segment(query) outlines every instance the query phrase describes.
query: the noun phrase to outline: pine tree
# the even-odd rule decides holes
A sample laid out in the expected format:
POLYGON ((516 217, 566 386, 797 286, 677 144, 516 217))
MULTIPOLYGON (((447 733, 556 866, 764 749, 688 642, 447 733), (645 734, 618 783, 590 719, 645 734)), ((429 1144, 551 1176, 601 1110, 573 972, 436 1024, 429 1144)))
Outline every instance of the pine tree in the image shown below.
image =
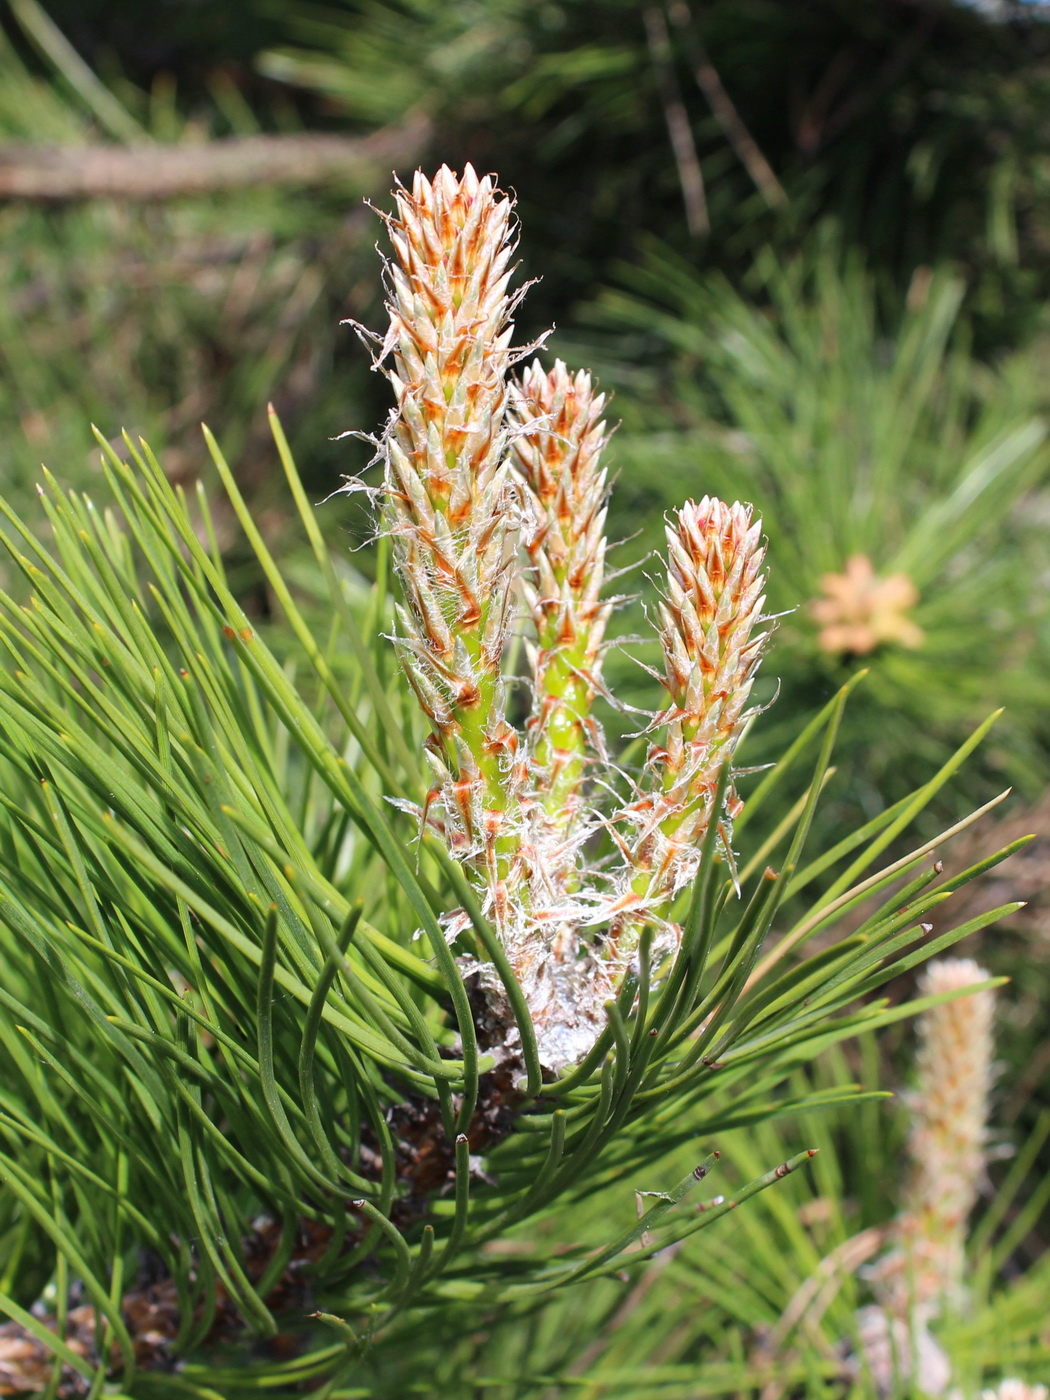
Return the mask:
POLYGON ((282 1392, 343 1396, 370 1348, 415 1338, 465 1307, 490 1308, 632 1268, 719 1220, 809 1160, 807 1148, 768 1167, 741 1191, 684 1207, 716 1162, 714 1132, 856 1096, 854 1085, 791 1096, 791 1075, 821 1049, 901 1016, 873 995, 884 983, 1005 912, 999 909, 931 940, 922 918, 974 872, 942 880, 928 841, 878 866, 983 735, 985 724, 924 788, 828 849, 806 850, 850 682, 755 785, 736 764, 750 722, 749 691, 771 629, 763 614, 765 546, 751 507, 706 496, 670 516, 658 632, 664 696, 625 755, 610 756, 599 723, 606 624, 602 400, 586 373, 514 367, 537 347, 514 348, 511 201, 469 168, 397 188, 390 230, 389 329, 376 339, 397 400, 377 450, 375 587, 356 588, 305 494, 279 422, 273 436, 325 598, 311 600, 281 570, 207 429, 222 493, 265 577, 280 623, 248 614, 223 560, 208 494, 174 488, 145 443, 101 444, 104 498, 67 493, 49 472, 40 491, 48 528, 34 531, 5 504, 3 544, 29 598, 0 593, 0 1055, 1 1393, 205 1397, 282 1392), (603 1241, 554 1238, 578 1205, 690 1144, 696 1165, 603 1241), (524 629, 529 664, 518 668, 511 640, 524 629), (836 920, 863 905, 863 914, 837 939, 836 920))

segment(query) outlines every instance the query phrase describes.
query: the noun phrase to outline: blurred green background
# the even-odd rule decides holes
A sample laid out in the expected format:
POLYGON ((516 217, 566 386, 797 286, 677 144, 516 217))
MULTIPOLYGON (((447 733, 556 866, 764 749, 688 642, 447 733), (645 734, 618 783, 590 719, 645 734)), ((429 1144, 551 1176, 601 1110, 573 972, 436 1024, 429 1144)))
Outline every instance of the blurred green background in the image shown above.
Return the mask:
MULTIPOLYGON (((1007 711, 934 820, 956 817, 1011 784, 1002 840, 986 825, 980 850, 1032 829, 1041 839, 1001 873, 986 905, 1020 893, 1032 903, 1013 925, 984 934, 977 955, 1014 978, 1001 1030, 1006 1071, 996 1124, 1021 1143, 1050 1099, 1050 955, 1045 828, 1050 757, 1050 322, 1050 7, 1015 0, 669 0, 321 0, 153 0, 0 0, 0 433, 4 494, 34 520, 33 486, 41 460, 72 487, 90 488, 96 469, 89 424, 146 435, 176 481, 205 471, 201 419, 222 439, 271 544, 293 556, 298 547, 267 440, 265 403, 276 403, 316 499, 365 466, 370 449, 340 432, 375 429, 387 412, 386 390, 345 318, 382 325, 377 220, 362 200, 386 207, 392 172, 472 162, 518 193, 522 279, 538 277, 518 315, 521 342, 556 326, 548 350, 596 371, 613 396, 615 489, 609 533, 624 543, 617 562, 645 570, 669 506, 706 492, 755 501, 769 534, 770 610, 781 615, 762 699, 777 699, 748 742, 749 763, 771 756, 859 665, 872 671, 850 706, 824 828, 872 815, 927 778, 991 708, 1007 711)), ((622 698, 649 702, 644 645, 611 651, 606 671, 622 698)), ((346 557, 370 535, 361 507, 341 496, 327 506, 333 546, 346 557)), ((269 598, 244 558, 243 590, 264 617, 269 598)), ((637 630, 640 604, 628 603, 618 630, 637 630)), ((1046 1244, 1032 1220, 1025 1248, 1039 1258, 1046 1244)))

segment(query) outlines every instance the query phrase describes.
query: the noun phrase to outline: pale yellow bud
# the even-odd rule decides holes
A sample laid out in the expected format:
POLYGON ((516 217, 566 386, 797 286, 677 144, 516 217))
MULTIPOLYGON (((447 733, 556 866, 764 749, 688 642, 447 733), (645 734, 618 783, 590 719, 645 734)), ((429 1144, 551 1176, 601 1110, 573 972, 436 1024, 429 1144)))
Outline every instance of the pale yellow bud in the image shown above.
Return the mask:
MULTIPOLYGON (((897 1316, 932 1316, 944 1306, 959 1307, 964 1297, 966 1223, 977 1198, 985 1164, 989 1094, 992 1086, 994 992, 984 990, 940 1004, 923 1013, 918 1022, 917 1082, 909 1098, 912 1120, 908 1143, 911 1166, 904 1193, 904 1209, 895 1226, 897 1248, 871 1271, 882 1304, 897 1316)), ((918 983, 920 995, 929 996, 965 989, 987 980, 989 974, 970 959, 947 959, 931 962, 918 983)))

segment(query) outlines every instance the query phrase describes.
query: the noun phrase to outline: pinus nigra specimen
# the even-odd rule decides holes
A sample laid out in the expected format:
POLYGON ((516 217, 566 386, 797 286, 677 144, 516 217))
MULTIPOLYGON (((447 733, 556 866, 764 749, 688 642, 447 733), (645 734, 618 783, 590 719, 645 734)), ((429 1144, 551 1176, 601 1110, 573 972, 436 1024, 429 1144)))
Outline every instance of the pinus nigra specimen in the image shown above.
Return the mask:
POLYGON ((264 627, 245 611, 221 554, 207 494, 175 488, 143 442, 116 453, 103 435, 100 498, 68 493, 46 472, 39 530, 3 502, 2 544, 19 590, 0 594, 0 1179, 0 1392, 47 1388, 53 1396, 234 1397, 282 1387, 332 1396, 368 1387, 363 1352, 441 1329, 449 1308, 494 1307, 632 1267, 718 1221, 808 1158, 806 1144, 733 1194, 679 1209, 714 1164, 717 1130, 856 1097, 857 1085, 793 1093, 793 1072, 820 1049, 903 1014, 875 996, 882 984, 1003 913, 999 909, 928 941, 922 918, 970 875, 941 879, 929 841, 878 865, 984 734, 987 723, 918 792, 822 850, 806 847, 849 685, 740 799, 732 771, 763 642, 764 544, 749 507, 706 497, 671 513, 659 629, 664 694, 634 751, 610 761, 598 725, 605 626, 603 405, 587 375, 533 365, 516 380, 512 328, 510 203, 491 178, 442 170, 394 193, 389 332, 378 339, 397 402, 379 446, 377 580, 369 591, 353 576, 309 504, 277 418, 274 440, 314 561, 314 591, 304 595, 275 561, 214 438, 205 433, 221 485, 283 621, 264 627), (573 1204, 623 1183, 622 1217, 606 1242, 572 1234, 573 1204), (629 1189, 687 1143, 695 1166, 637 1218, 629 1189), (529 628, 526 675, 510 675, 508 636, 529 628), (530 714, 519 731, 507 698, 512 682, 525 687, 530 714), (836 918, 866 901, 864 922, 836 936, 836 918), (527 1221, 513 1252, 487 1248, 527 1221), (748 822, 765 809, 769 836, 756 842, 748 822), (392 556, 400 599, 390 605, 384 583, 392 556), (402 675, 381 661, 393 632, 402 675))

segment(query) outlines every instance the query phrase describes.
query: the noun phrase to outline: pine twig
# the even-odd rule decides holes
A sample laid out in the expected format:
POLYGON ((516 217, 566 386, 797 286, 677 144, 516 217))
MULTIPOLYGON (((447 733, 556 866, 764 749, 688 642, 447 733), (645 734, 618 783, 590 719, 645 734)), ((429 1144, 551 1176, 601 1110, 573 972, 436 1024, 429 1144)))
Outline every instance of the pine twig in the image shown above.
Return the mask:
POLYGON ((392 165, 414 164, 430 137, 430 122, 418 114, 400 125, 385 127, 363 138, 313 133, 222 138, 201 146, 135 143, 127 145, 41 146, 22 143, 0 144, 0 199, 60 203, 99 198, 152 202, 263 185, 309 186, 343 179, 363 188, 372 187, 392 165))
POLYGON ((706 99, 717 122, 767 204, 773 208, 785 208, 789 198, 770 165, 750 133, 722 82, 721 78, 692 27, 692 16, 686 0, 676 0, 669 8, 670 18, 680 32, 695 79, 706 99))
POLYGON ((670 39, 663 13, 657 6, 648 6, 643 13, 649 46, 658 83, 662 104, 678 172, 689 231, 694 237, 709 234, 710 221, 702 172, 687 113, 673 68, 670 39))

